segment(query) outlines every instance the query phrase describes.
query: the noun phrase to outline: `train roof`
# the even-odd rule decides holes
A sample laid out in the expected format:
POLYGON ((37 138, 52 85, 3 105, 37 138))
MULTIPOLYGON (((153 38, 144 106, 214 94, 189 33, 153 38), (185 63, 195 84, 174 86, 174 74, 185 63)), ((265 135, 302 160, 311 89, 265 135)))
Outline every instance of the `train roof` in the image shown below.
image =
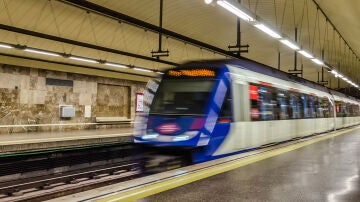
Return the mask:
MULTIPOLYGON (((203 67, 205 63, 207 68, 221 68, 226 67, 223 65, 230 65, 234 66, 259 73, 273 77, 307 86, 318 90, 336 95, 343 97, 350 97, 342 93, 328 88, 312 81, 299 77, 290 74, 286 72, 282 71, 261 63, 249 59, 243 58, 238 59, 223 59, 213 60, 191 61, 179 66, 179 68, 203 67)), ((351 97, 353 99, 358 100, 355 98, 351 97)))

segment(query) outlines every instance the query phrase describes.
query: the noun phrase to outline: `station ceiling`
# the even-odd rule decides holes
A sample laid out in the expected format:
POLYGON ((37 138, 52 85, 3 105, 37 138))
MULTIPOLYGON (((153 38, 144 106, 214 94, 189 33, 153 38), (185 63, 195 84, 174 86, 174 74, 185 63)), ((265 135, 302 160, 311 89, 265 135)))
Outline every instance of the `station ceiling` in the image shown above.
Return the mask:
MULTIPOLYGON (((237 45, 237 17, 215 3, 205 5, 204 0, 163 0, 162 29, 159 29, 160 7, 160 0, 94 0, 86 1, 64 0, 0 0, 0 42, 17 48, 0 48, 1 60, 5 63, 9 60, 36 60, 47 64, 40 67, 45 68, 54 65, 71 65, 83 68, 83 72, 94 70, 110 70, 112 74, 125 73, 129 76, 146 78, 157 76, 156 71, 162 71, 188 61, 239 57, 229 52, 229 46, 237 45), (48 51, 62 55, 58 57, 23 51, 27 48, 48 51), (152 57, 152 52, 160 51, 169 52, 168 56, 152 57), (97 60, 89 62, 70 59, 71 56, 97 60), (122 64, 133 68, 104 65, 110 63, 122 64), (153 70, 154 72, 137 71, 134 67, 153 70), (159 48, 159 30, 161 30, 161 48, 159 48)), ((356 83, 360 81, 359 67, 360 43, 357 38, 360 34, 360 2, 355 0, 338 1, 330 0, 241 0, 241 5, 264 22, 295 41, 295 28, 297 28, 297 43, 318 58, 324 57, 324 61, 356 83)), ((287 72, 294 69, 294 51, 262 32, 246 21, 240 20, 241 46, 249 45, 248 52, 241 52, 242 56, 287 72)), ((313 81, 327 81, 326 85, 335 88, 347 86, 346 82, 341 82, 326 70, 322 79, 322 67, 297 53, 297 70, 303 69, 303 77, 313 81)))

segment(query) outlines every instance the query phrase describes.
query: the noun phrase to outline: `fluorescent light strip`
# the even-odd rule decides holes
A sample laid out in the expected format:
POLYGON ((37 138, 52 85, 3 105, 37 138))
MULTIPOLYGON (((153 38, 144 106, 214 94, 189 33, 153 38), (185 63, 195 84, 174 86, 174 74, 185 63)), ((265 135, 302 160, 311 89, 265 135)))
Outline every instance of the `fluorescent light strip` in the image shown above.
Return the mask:
POLYGON ((280 35, 271 29, 266 26, 262 24, 258 24, 254 25, 254 26, 267 34, 272 37, 278 39, 282 38, 281 37, 280 35))
POLYGON ((279 41, 284 44, 294 50, 298 50, 300 48, 295 44, 286 39, 283 39, 279 41))
POLYGON ((124 65, 113 63, 107 62, 103 64, 106 64, 104 65, 110 66, 122 68, 130 68, 124 65))
POLYGON ((0 43, 0 47, 3 48, 9 48, 7 49, 14 48, 12 46, 5 44, 0 43))
POLYGON ((60 55, 56 53, 50 52, 40 50, 30 49, 32 48, 28 48, 24 49, 24 51, 34 53, 45 55, 59 57, 60 55))
POLYGON ((83 58, 74 56, 70 56, 69 59, 71 59, 81 61, 92 63, 98 63, 98 61, 91 59, 83 58))
MULTIPOLYGON (((43 50, 39 50, 30 48, 25 48, 24 51, 34 53, 46 55, 50 56, 54 56, 58 57, 61 56, 60 54, 43 50)), ((95 63, 99 63, 97 60, 85 58, 74 56, 70 56, 69 59, 71 59, 84 62, 95 63)), ((105 62, 104 65, 116 67, 121 68, 129 68, 128 66, 120 64, 108 62, 105 62)), ((140 68, 133 68, 134 70, 146 72, 153 72, 152 70, 140 68)), ((3 48, 13 48, 12 46, 5 44, 0 43, 0 47, 3 48)), ((156 73, 160 74, 164 74, 163 72, 157 71, 156 73)))
POLYGON ((299 53, 308 58, 313 58, 313 56, 309 53, 303 50, 298 51, 299 53))
POLYGON ((249 15, 242 11, 236 6, 225 0, 218 0, 217 3, 219 5, 236 15, 242 19, 248 21, 254 21, 254 18, 253 18, 249 15))
POLYGON ((139 68, 133 68, 134 70, 148 72, 154 72, 152 70, 139 68))
POLYGON ((324 63, 320 60, 316 58, 312 58, 314 59, 310 59, 315 63, 320 65, 324 65, 324 63))

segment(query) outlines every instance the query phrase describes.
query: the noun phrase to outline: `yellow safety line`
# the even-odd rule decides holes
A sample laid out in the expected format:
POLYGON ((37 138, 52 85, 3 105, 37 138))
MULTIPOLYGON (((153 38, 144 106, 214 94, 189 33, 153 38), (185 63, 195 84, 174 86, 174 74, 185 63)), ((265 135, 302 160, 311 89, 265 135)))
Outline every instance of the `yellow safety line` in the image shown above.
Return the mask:
POLYGON ((65 141, 74 140, 89 139, 113 137, 123 136, 128 135, 132 135, 132 133, 123 133, 121 134, 110 134, 96 135, 78 136, 65 137, 47 138, 36 139, 18 140, 4 141, 0 142, 0 145, 19 144, 24 143, 41 143, 53 141, 65 141))
POLYGON ((269 151, 261 154, 243 158, 234 161, 204 170, 199 171, 186 175, 166 180, 156 183, 148 185, 135 189, 126 191, 110 196, 97 200, 97 202, 101 202, 128 201, 132 201, 152 195, 174 188, 202 179, 221 173, 225 172, 247 165, 269 158, 291 151, 298 149, 311 144, 341 135, 352 131, 360 128, 359 126, 355 128, 351 129, 324 136, 306 141, 298 143, 281 148, 269 151))

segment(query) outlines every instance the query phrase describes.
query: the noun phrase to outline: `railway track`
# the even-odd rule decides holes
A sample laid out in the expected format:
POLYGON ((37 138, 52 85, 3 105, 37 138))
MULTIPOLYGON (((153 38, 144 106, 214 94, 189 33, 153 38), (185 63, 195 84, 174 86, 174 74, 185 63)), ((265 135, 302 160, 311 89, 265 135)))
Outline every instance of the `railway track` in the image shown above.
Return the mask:
POLYGON ((0 157, 0 201, 41 201, 103 186, 135 178, 141 176, 142 159, 133 157, 135 147, 130 144, 123 144, 92 148, 78 149, 71 151, 54 151, 37 153, 29 155, 12 156, 0 157))
POLYGON ((95 188, 113 183, 115 183, 139 177, 141 173, 139 168, 139 164, 135 163, 128 163, 130 164, 114 165, 110 167, 94 168, 86 170, 81 170, 74 172, 68 172, 54 175, 37 177, 30 179, 25 179, 17 181, 7 182, 0 184, 0 201, 41 201, 50 199, 95 188))

